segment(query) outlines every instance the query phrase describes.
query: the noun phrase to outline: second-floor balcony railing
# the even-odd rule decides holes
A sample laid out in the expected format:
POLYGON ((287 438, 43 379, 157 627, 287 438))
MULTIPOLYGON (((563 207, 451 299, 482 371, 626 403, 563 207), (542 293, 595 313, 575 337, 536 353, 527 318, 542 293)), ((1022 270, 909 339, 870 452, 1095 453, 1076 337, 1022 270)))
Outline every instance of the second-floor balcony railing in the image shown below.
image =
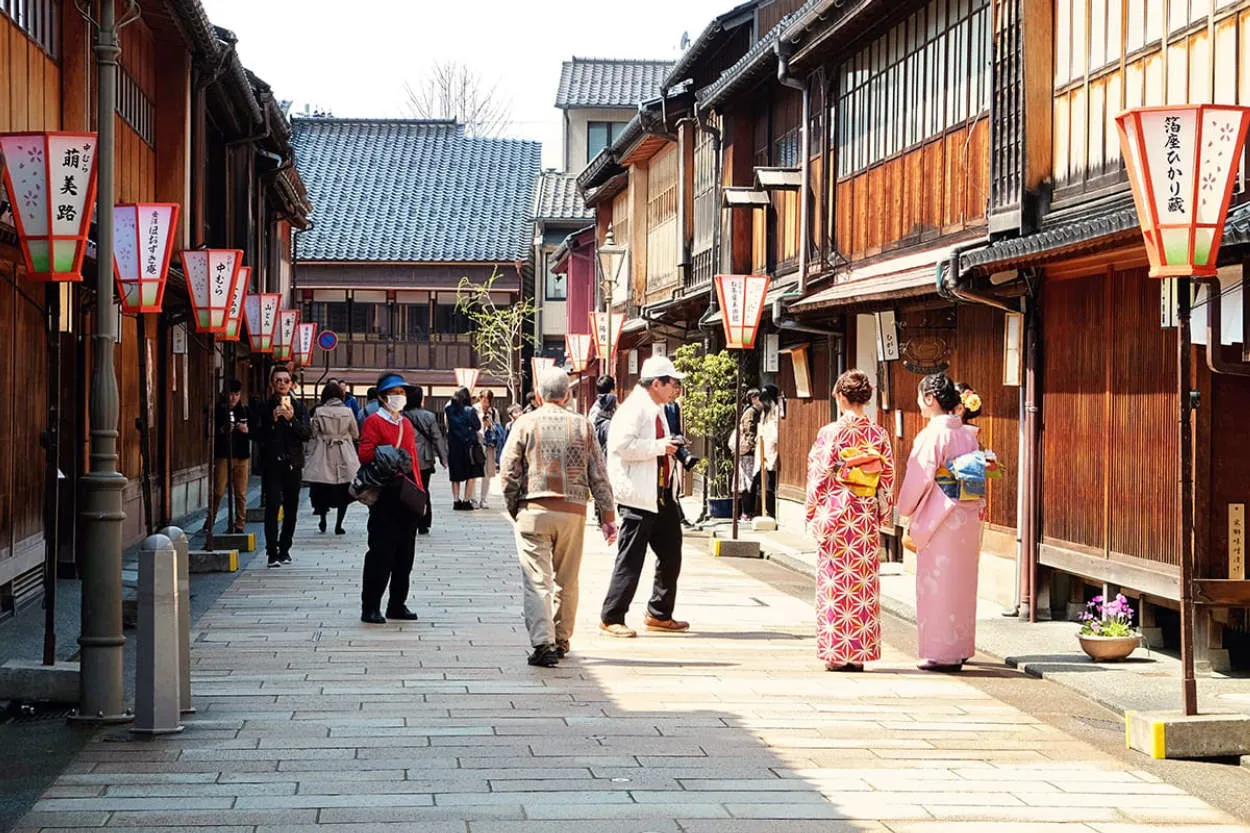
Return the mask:
POLYGON ((418 339, 380 338, 364 340, 341 339, 338 345, 330 354, 330 367, 349 369, 374 369, 381 370, 391 368, 402 370, 429 369, 450 371, 456 367, 474 366, 476 357, 467 336, 442 335, 418 339))

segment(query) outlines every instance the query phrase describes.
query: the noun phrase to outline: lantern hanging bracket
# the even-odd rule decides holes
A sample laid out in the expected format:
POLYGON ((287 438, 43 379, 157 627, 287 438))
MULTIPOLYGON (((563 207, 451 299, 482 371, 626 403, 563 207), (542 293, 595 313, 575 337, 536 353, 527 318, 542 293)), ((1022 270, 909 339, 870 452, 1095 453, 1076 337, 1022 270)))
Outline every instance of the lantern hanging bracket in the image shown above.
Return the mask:
MULTIPOLYGON (((115 29, 119 30, 139 20, 142 16, 138 0, 127 0, 127 7, 121 18, 116 22, 115 29)), ((86 0, 73 0, 76 11, 96 30, 100 30, 100 24, 90 11, 91 3, 86 0)))

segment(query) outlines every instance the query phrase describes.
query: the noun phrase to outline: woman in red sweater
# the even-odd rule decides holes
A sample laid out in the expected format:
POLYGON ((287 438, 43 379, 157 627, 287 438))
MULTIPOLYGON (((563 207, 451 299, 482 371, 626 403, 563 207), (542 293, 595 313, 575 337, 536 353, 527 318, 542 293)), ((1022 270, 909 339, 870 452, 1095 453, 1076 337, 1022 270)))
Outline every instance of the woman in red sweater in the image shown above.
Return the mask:
MULTIPOLYGON (((371 508, 368 529, 368 550, 363 567, 362 621, 371 624, 385 624, 387 619, 412 621, 418 618, 406 605, 409 589, 409 581, 414 559, 418 517, 404 508, 399 498, 399 482, 383 489, 379 499, 371 508), (381 601, 388 584, 390 588, 385 617, 381 611, 381 601)), ((415 429, 401 413, 407 401, 404 378, 396 372, 388 372, 379 378, 377 386, 380 408, 366 419, 362 425, 358 455, 362 465, 372 464, 378 447, 391 446, 406 452, 415 465, 403 475, 424 489, 416 463, 415 429)))

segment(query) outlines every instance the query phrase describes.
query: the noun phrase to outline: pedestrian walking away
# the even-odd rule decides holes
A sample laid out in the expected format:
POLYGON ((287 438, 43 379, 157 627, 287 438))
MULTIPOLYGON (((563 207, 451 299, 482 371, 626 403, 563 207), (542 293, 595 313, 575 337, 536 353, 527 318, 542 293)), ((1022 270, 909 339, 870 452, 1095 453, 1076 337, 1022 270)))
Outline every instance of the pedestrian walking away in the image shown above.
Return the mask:
POLYGON ((411 505, 409 496, 414 489, 421 493, 426 492, 416 463, 418 459, 413 424, 402 414, 408 400, 405 381, 399 373, 389 372, 378 380, 379 409, 365 420, 360 439, 359 462, 363 465, 373 464, 380 450, 387 447, 401 451, 407 458, 406 465, 379 488, 376 501, 371 505, 368 526, 368 549, 364 562, 362 581, 362 621, 371 624, 385 624, 387 620, 412 621, 419 617, 407 607, 411 571, 415 555, 415 542, 421 511, 411 505), (383 593, 389 595, 385 618, 380 610, 383 593))
POLYGON ((314 512, 319 518, 319 531, 324 534, 327 529, 327 516, 332 509, 336 512, 335 534, 345 534, 343 522, 348 505, 353 501, 348 492, 348 488, 359 467, 355 444, 359 437, 359 429, 354 415, 342 399, 342 391, 337 382, 329 382, 323 388, 320 405, 316 408, 311 418, 312 437, 309 443, 303 478, 309 485, 309 497, 314 512))
POLYGON ((472 501, 475 481, 484 476, 485 452, 479 440, 480 420, 471 403, 469 389, 462 387, 456 391, 444 410, 448 447, 448 468, 453 494, 453 510, 472 510, 474 506, 472 501))
POLYGON ((215 411, 215 436, 213 488, 209 504, 209 510, 204 526, 205 533, 214 526, 222 497, 229 491, 233 493, 234 510, 231 531, 241 533, 245 531, 249 465, 251 451, 249 437, 249 414, 247 406, 242 403, 242 382, 231 378, 221 400, 217 403, 215 411))
POLYGON ((375 387, 368 387, 366 394, 366 403, 363 407, 358 406, 357 420, 362 427, 367 417, 377 412, 381 406, 378 397, 378 393, 375 387))
MULTIPOLYGON (((448 464, 448 450, 446 441, 436 415, 423 407, 424 391, 420 386, 412 386, 407 389, 407 404, 404 414, 411 423, 415 433, 416 464, 421 476, 421 481, 427 491, 431 490, 431 481, 435 473, 435 463, 441 464, 446 471, 448 464)), ((426 511, 418 518, 418 534, 423 535, 428 534, 432 525, 432 501, 426 501, 426 511)))
POLYGON ((612 393, 600 394, 592 410, 593 415, 590 419, 594 427, 598 443, 602 452, 606 453, 608 435, 612 419, 618 407, 617 397, 612 393))
POLYGON ((596 401, 591 407, 587 417, 592 425, 597 425, 597 417, 604 401, 604 397, 608 395, 613 395, 613 402, 616 403, 615 392, 616 386, 615 379, 609 375, 605 375, 598 378, 596 385, 596 401))
POLYGON ((648 547, 656 554, 656 572, 644 622, 648 630, 681 632, 689 629, 689 623, 673 619, 682 555, 682 529, 673 486, 674 457, 682 441, 671 435, 662 407, 679 395, 681 375, 668 357, 652 356, 643 363, 640 381, 625 401, 619 405, 609 431, 607 457, 609 478, 618 507, 619 533, 617 558, 601 612, 600 630, 611 636, 631 638, 637 634, 624 623, 638 585, 648 547))
POLYGON ((500 426, 499 442, 496 449, 496 465, 497 469, 502 465, 502 453, 511 430, 516 421, 523 413, 523 409, 518 403, 514 403, 508 406, 507 411, 508 422, 500 426))
POLYGON ((248 434, 260 449, 262 485, 265 499, 264 529, 268 566, 273 567, 292 562, 290 552, 299 509, 305 442, 312 436, 307 408, 292 396, 292 378, 286 365, 275 365, 270 374, 269 396, 258 408, 252 419, 256 429, 248 434), (283 518, 279 534, 278 515, 281 510, 283 518))
POLYGON ((873 393, 871 382, 863 372, 851 369, 840 376, 832 389, 841 416, 821 429, 809 453, 805 518, 819 545, 816 595, 817 655, 829 671, 861 671, 865 663, 881 659, 879 561, 880 525, 890 519, 895 469, 889 433, 866 416, 865 408, 873 393))
POLYGON ((953 460, 978 451, 978 438, 955 412, 962 402, 953 382, 942 373, 926 376, 919 385, 918 404, 928 423, 914 441, 898 500, 898 513, 910 519, 909 535, 917 552, 916 576, 918 647, 922 670, 956 671, 975 651, 977 569, 983 500, 978 497, 964 499, 951 471, 953 460))
POLYGON ((488 508, 488 499, 495 476, 498 457, 497 451, 499 444, 499 414, 493 404, 493 393, 489 390, 483 390, 473 408, 478 416, 481 426, 478 432, 478 439, 484 449, 484 472, 479 484, 478 497, 474 508, 483 509, 488 508))
POLYGON ((532 650, 527 662, 536 666, 553 667, 569 652, 578 606, 578 575, 582 558, 588 501, 593 499, 599 512, 601 530, 610 544, 617 535, 612 496, 603 456, 589 421, 565 408, 571 397, 567 372, 558 368, 548 368, 538 379, 538 409, 519 418, 510 432, 500 468, 500 481, 508 513, 514 519, 517 550, 522 569, 524 616, 532 650))

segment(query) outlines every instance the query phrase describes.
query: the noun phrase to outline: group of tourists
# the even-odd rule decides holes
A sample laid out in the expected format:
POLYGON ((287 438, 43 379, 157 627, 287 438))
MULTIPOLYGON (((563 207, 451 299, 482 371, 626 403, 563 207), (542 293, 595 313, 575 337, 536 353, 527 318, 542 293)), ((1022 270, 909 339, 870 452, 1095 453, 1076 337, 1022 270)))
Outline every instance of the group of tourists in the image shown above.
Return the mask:
MULTIPOLYGON (((362 408, 341 380, 328 379, 312 414, 292 394, 290 372, 282 365, 272 369, 267 398, 243 405, 241 383, 230 381, 216 412, 216 457, 209 525, 228 486, 234 493, 233 529, 241 531, 246 518, 247 460, 256 444, 263 492, 265 544, 270 568, 288 563, 304 483, 323 534, 334 511, 336 534, 345 534, 344 515, 354 501, 369 505, 368 541, 362 577, 362 621, 373 625, 418 618, 406 605, 417 536, 428 534, 433 520, 428 491, 438 464, 448 471, 456 510, 485 508, 496 466, 505 509, 514 521, 532 666, 553 667, 570 651, 578 603, 578 578, 590 504, 605 540, 617 546, 615 563, 599 615, 600 634, 621 639, 638 636, 625 619, 640 583, 646 552, 654 552, 657 564, 642 624, 647 630, 683 634, 691 625, 674 617, 685 524, 677 486, 683 466, 693 464, 681 430, 682 375, 668 358, 655 355, 644 362, 637 385, 620 401, 612 377, 601 377, 589 419, 572 412, 569 376, 559 367, 542 372, 525 408, 513 403, 503 420, 488 390, 474 400, 466 388, 457 389, 440 418, 424 407, 424 392, 393 371, 382 376, 362 408)), ((917 553, 917 608, 921 669, 956 671, 974 654, 976 585, 985 477, 994 475, 993 453, 982 449, 975 424, 982 405, 975 392, 940 373, 923 377, 917 402, 928 424, 916 437, 899 487, 890 434, 866 413, 875 392, 867 374, 851 369, 838 378, 833 389, 840 417, 820 430, 807 461, 806 520, 820 547, 816 597, 818 657, 830 671, 857 671, 880 657, 879 530, 894 523, 895 513, 910 520, 904 544, 917 553)), ((738 445, 741 512, 775 514, 779 396, 775 386, 749 390, 730 445, 738 445)))

